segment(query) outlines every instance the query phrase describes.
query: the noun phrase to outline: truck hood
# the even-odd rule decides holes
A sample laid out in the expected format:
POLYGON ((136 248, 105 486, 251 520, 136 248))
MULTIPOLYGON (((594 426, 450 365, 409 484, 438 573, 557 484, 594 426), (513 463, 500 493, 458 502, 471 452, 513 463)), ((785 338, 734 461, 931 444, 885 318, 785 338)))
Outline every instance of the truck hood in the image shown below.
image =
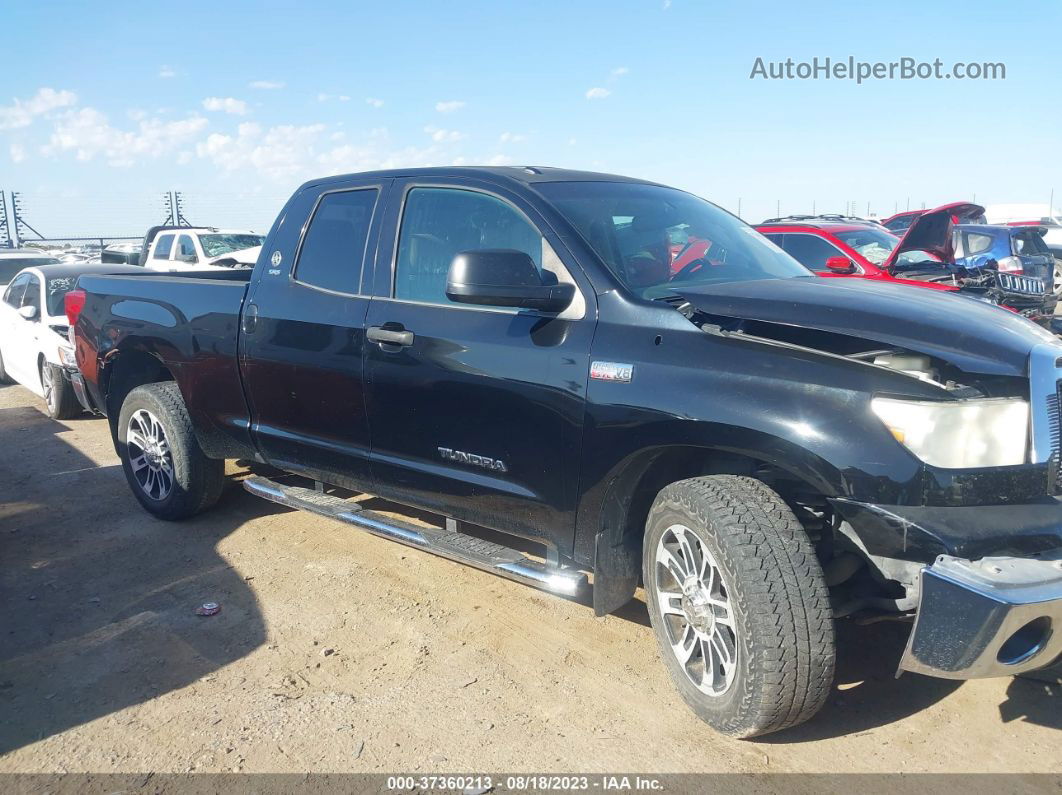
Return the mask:
POLYGON ((954 262, 953 228, 956 223, 971 223, 983 216, 985 210, 982 206, 966 202, 954 202, 929 210, 918 217, 907 230, 899 243, 880 267, 890 272, 903 252, 919 250, 933 254, 946 264, 954 262))
POLYGON ((1052 333, 1016 313, 958 294, 861 279, 806 278, 755 280, 683 288, 673 283, 673 288, 699 311, 718 318, 755 321, 835 333, 911 350, 947 361, 966 372, 993 375, 1025 376, 1030 350, 1038 344, 1058 341, 1052 333))
POLYGON ((227 265, 231 266, 233 263, 253 267, 256 263, 262 247, 259 246, 249 248, 230 252, 208 260, 207 264, 214 265, 227 265))

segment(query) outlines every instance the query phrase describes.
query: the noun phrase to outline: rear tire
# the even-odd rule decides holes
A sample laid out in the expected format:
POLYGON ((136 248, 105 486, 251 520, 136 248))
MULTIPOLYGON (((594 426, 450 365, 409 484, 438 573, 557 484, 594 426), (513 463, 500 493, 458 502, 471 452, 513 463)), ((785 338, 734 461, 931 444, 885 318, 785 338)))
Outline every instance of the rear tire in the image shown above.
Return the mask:
POLYGON ((40 368, 40 377, 49 416, 54 419, 61 420, 69 419, 78 416, 83 410, 69 381, 61 368, 46 361, 42 361, 40 368))
POLYGON ((220 497, 224 483, 224 461, 209 458, 204 455, 195 436, 190 418, 178 387, 173 381, 149 384, 135 388, 125 398, 119 415, 117 431, 118 451, 127 480, 136 498, 147 511, 162 519, 173 521, 189 518, 213 506, 220 497))
POLYGON ((748 738, 792 727, 811 718, 824 705, 833 680, 835 660, 833 621, 827 588, 813 546, 793 512, 774 491, 753 478, 719 475, 674 482, 658 494, 649 514, 643 548, 643 575, 651 623, 666 665, 681 696, 700 718, 725 735, 748 738))

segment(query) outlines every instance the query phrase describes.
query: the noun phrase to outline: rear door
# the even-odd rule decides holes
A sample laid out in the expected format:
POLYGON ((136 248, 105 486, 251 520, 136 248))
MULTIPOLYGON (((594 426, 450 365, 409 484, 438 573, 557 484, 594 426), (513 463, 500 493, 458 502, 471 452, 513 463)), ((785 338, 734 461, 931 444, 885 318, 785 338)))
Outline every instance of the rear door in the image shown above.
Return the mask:
POLYGON ((266 245, 264 268, 260 267, 242 316, 240 358, 256 444, 266 460, 284 469, 357 490, 369 489, 369 442, 363 392, 364 321, 369 300, 366 294, 378 237, 380 203, 390 181, 345 181, 342 186, 309 187, 292 199, 266 245))
POLYGON ((554 545, 564 554, 571 550, 590 345, 595 325, 591 290, 573 261, 563 262, 557 253, 568 254, 531 205, 514 194, 470 180, 397 182, 388 212, 388 232, 379 256, 375 293, 366 322, 370 335, 387 331, 396 340, 366 343, 366 397, 372 437, 372 462, 376 493, 447 515, 554 545), (574 282, 579 290, 571 308, 560 315, 451 303, 444 293, 449 264, 459 251, 479 249, 519 249, 563 282, 574 282))

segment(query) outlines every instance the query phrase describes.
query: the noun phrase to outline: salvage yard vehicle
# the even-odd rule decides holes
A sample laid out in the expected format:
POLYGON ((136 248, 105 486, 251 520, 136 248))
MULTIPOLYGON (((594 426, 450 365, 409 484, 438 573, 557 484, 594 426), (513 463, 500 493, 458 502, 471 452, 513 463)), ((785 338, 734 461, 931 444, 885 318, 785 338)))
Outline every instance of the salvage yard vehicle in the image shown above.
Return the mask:
POLYGON ((46 255, 35 249, 10 249, 6 250, 0 249, 0 287, 6 285, 23 269, 29 267, 56 263, 60 261, 54 257, 46 255))
POLYGON ((139 263, 150 270, 172 272, 215 270, 253 267, 257 260, 264 237, 253 232, 242 230, 225 230, 209 227, 156 226, 149 230, 142 244, 139 263))
POLYGON ((0 300, 0 382, 14 380, 45 400, 49 415, 56 419, 66 419, 80 414, 83 410, 70 382, 70 374, 76 371, 73 349, 68 339, 68 324, 64 303, 65 295, 73 288, 78 277, 85 273, 120 273, 123 267, 57 263, 37 265, 23 269, 8 284, 0 300))
POLYGON ((807 267, 822 276, 879 280, 954 292, 1009 308, 1045 326, 1049 326, 1057 301, 1054 286, 1054 270, 1038 257, 1028 258, 1028 271, 1019 270, 1014 260, 967 256, 967 250, 961 248, 963 239, 956 231, 961 225, 983 217, 984 209, 976 204, 957 202, 919 213, 902 238, 865 221, 856 222, 831 216, 801 216, 772 219, 757 225, 756 229, 807 267))
POLYGON ((955 679, 1019 674, 1046 666, 1062 654, 1062 505, 1059 499, 1059 386, 1062 382, 1062 343, 1017 314, 937 291, 869 280, 818 278, 739 219, 702 199, 669 187, 621 177, 551 168, 451 168, 372 172, 317 180, 299 187, 275 221, 253 272, 85 277, 67 298, 87 405, 107 415, 131 492, 149 513, 167 520, 186 519, 214 505, 223 489, 225 459, 257 460, 289 474, 245 479, 252 494, 556 593, 577 595, 593 573, 592 603, 597 616, 618 610, 644 585, 649 615, 665 666, 681 696, 712 728, 746 738, 794 726, 816 714, 832 689, 836 616, 914 619, 899 669, 955 679), (437 527, 403 521, 351 499, 361 491, 436 514, 437 527), (708 260, 672 271, 678 233, 710 243, 708 260), (540 544, 539 556, 519 552, 513 536, 540 544))

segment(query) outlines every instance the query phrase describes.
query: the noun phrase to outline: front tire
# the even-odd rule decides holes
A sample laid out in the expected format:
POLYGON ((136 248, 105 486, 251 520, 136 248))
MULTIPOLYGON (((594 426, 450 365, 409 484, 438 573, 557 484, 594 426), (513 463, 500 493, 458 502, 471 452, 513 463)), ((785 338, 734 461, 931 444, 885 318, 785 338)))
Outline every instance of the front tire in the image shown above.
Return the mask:
POLYGON ((146 510, 161 519, 175 521, 190 517, 214 505, 219 498, 224 484, 224 461, 206 458, 195 436, 190 418, 178 387, 172 382, 145 384, 130 391, 122 404, 117 427, 118 451, 127 480, 135 496, 146 510))
POLYGON ((827 588, 813 546, 793 512, 773 490, 751 478, 717 474, 673 483, 659 493, 649 514, 643 548, 643 575, 651 623, 672 680, 691 709, 718 732, 745 739, 794 726, 811 718, 824 705, 833 680, 835 660, 833 622, 827 588))
POLYGON ((70 383, 61 368, 46 361, 42 361, 40 367, 40 379, 49 416, 54 419, 63 420, 78 416, 83 410, 70 383))
POLYGON ((2 354, 0 352, 0 384, 7 384, 12 383, 12 380, 5 370, 2 354))

